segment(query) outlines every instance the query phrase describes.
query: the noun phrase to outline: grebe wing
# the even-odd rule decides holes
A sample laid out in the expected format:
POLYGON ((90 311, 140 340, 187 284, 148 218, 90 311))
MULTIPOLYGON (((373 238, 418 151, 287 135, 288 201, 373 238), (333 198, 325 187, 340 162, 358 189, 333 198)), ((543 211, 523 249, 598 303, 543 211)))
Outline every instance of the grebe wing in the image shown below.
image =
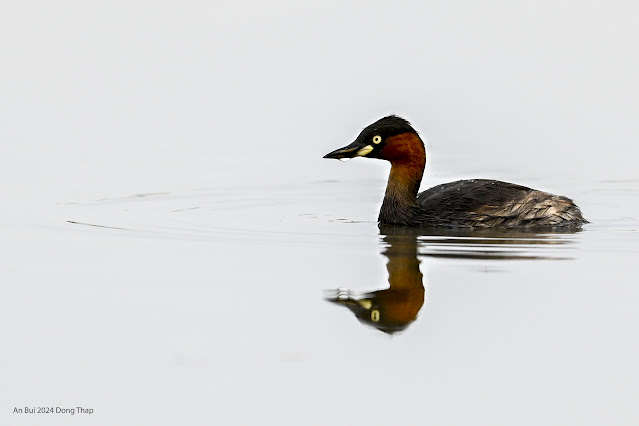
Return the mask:
POLYGON ((478 207, 485 205, 501 205, 526 196, 534 189, 519 185, 500 181, 484 179, 473 179, 471 180, 463 180, 442 184, 428 189, 418 194, 417 199, 418 204, 424 208, 438 206, 449 206, 455 209, 474 210, 478 207))
POLYGON ((585 221, 579 209, 570 199, 519 185, 506 182, 483 179, 457 181, 436 186, 418 194, 417 203, 424 210, 445 222, 449 216, 461 225, 486 227, 499 226, 549 226, 565 224, 567 222, 584 223, 585 221))

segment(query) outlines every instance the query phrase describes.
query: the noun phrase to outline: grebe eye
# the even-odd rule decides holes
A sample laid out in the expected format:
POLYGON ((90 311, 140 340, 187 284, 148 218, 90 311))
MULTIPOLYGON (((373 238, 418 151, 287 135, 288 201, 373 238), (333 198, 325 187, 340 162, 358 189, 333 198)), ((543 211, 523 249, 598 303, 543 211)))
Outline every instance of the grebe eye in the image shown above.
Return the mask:
POLYGON ((378 310, 375 310, 371 311, 371 320, 374 322, 379 322, 380 318, 380 313, 378 310))
POLYGON ((377 144, 381 143, 382 139, 380 135, 375 135, 377 136, 374 136, 372 140, 373 142, 373 143, 377 144))

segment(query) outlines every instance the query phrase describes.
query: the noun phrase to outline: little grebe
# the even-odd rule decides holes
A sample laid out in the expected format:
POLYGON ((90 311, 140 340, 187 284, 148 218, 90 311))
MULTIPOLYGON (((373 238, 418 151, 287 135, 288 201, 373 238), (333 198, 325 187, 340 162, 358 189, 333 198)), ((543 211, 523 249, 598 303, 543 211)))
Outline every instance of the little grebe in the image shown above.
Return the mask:
POLYGON ((436 186, 417 194, 425 166, 426 156, 423 142, 409 122, 397 116, 392 115, 383 118, 363 129, 354 142, 347 146, 331 152, 323 157, 339 159, 365 157, 387 160, 391 163, 391 170, 378 221, 380 225, 391 224, 415 227, 441 226, 471 228, 512 227, 523 228, 546 227, 577 227, 587 222, 578 207, 567 197, 555 195, 515 184, 485 179, 462 180, 436 186))

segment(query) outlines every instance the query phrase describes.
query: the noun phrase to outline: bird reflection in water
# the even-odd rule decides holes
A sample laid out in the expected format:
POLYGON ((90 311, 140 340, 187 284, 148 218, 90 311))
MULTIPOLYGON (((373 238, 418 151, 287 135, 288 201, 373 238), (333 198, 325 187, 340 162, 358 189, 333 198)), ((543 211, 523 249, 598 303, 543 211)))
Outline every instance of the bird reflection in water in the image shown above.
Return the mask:
POLYGON ((365 293, 359 293, 343 288, 327 291, 325 298, 330 302, 346 307, 363 323, 389 334, 393 334, 406 329, 416 318, 425 301, 425 292, 418 254, 435 257, 446 258, 507 261, 512 260, 561 260, 572 259, 568 250, 575 241, 575 234, 581 230, 562 230, 550 232, 537 233, 531 230, 522 232, 485 230, 479 231, 461 231, 434 229, 412 229, 394 226, 384 226, 380 229, 384 246, 382 253, 388 260, 387 264, 389 288, 365 293))
POLYGON ((386 234, 382 240, 386 245, 382 254, 388 258, 387 264, 389 288, 367 293, 354 293, 347 289, 338 289, 326 295, 327 300, 349 308, 362 323, 372 326, 386 333, 392 334, 405 329, 415 320, 419 311, 424 304, 425 290, 423 283, 423 277, 419 267, 420 262, 417 256, 417 236, 405 234, 386 234))

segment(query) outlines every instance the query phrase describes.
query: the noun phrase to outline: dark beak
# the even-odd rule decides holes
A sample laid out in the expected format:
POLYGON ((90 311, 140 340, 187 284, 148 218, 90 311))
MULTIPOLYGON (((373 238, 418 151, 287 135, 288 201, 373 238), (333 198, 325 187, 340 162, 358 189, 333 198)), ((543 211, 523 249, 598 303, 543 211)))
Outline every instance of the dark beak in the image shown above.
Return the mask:
POLYGON ((346 158, 351 158, 356 157, 358 152, 363 146, 360 142, 356 141, 349 145, 326 154, 323 158, 341 159, 346 158))
POLYGON ((367 310, 362 303, 358 301, 368 296, 368 294, 356 294, 347 289, 341 288, 334 290, 325 290, 325 300, 339 305, 344 306, 351 310, 356 315, 361 312, 367 310))

